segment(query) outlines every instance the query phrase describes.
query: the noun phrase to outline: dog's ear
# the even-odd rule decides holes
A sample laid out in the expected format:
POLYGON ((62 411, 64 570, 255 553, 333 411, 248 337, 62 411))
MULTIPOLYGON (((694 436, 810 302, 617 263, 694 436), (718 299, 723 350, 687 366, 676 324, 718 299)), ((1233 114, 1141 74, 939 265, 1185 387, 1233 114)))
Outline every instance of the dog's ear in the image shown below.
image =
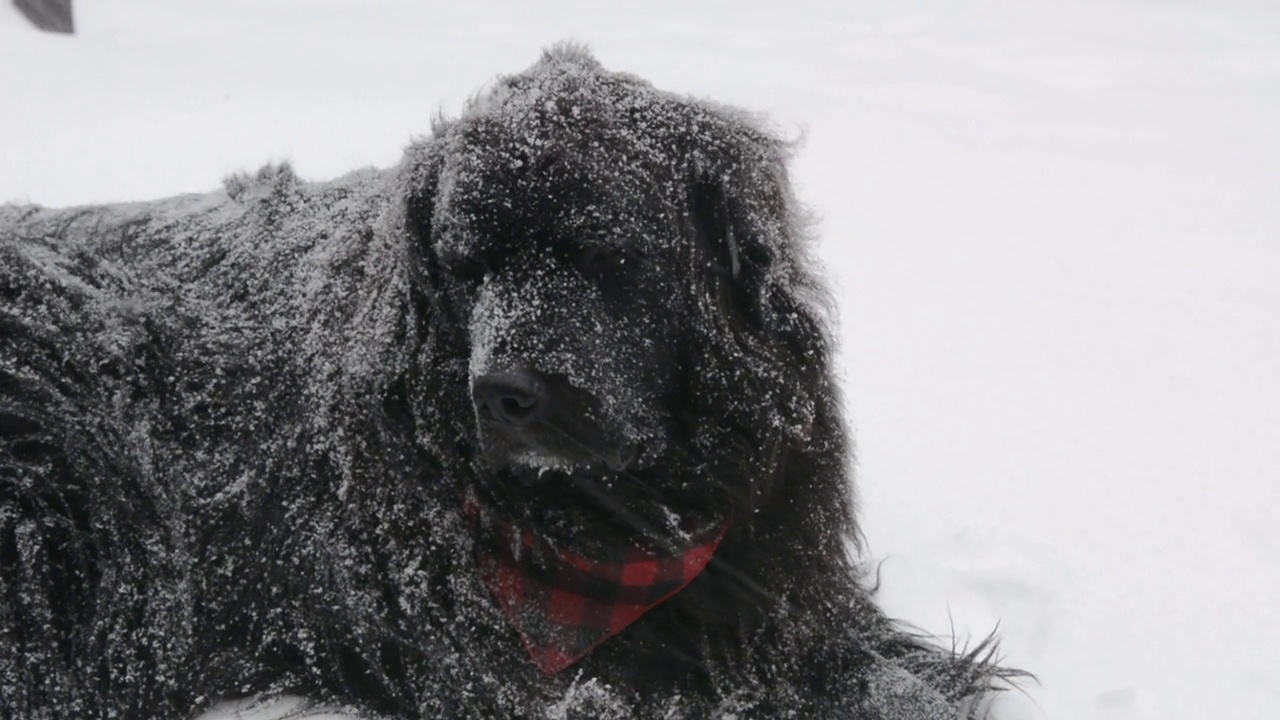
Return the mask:
POLYGON ((445 174, 449 123, 438 119, 433 125, 433 136, 417 139, 407 148, 392 181, 387 210, 383 220, 384 237, 393 245, 389 253, 403 259, 417 348, 402 385, 389 388, 389 392, 407 398, 410 415, 416 419, 417 441, 435 457, 465 458, 471 452, 456 440, 468 436, 471 403, 466 375, 467 364, 460 360, 470 347, 463 336, 468 321, 447 298, 451 287, 435 252, 439 230, 437 223, 440 192, 445 174))
POLYGON ((431 243, 433 218, 443 165, 442 141, 439 134, 429 138, 417 140, 408 147, 398 169, 394 186, 393 211, 395 215, 392 221, 401 230, 424 245, 431 243))
POLYGON ((825 380, 821 373, 828 356, 828 341, 812 299, 817 285, 804 263, 803 224, 791 191, 786 170, 787 144, 756 128, 747 120, 728 114, 698 128, 690 147, 699 148, 687 186, 689 213, 697 256, 694 264, 702 270, 702 285, 724 330, 732 336, 724 339, 757 359, 761 382, 772 384, 781 403, 779 421, 791 437, 802 442, 808 439, 815 413, 815 395, 825 380))
POLYGON ((406 150, 393 181, 387 215, 384 219, 384 226, 390 236, 400 243, 409 263, 415 292, 423 294, 428 304, 435 305, 438 293, 448 285, 441 276, 442 270, 436 254, 439 197, 445 169, 447 122, 437 121, 432 136, 415 140, 406 150))
POLYGON ((704 178, 690 182, 688 189, 688 202, 697 264, 705 274, 705 281, 721 317, 732 327, 745 325, 756 331, 762 329, 759 305, 751 290, 756 268, 744 266, 744 258, 737 237, 743 228, 735 229, 725 195, 722 183, 704 178))

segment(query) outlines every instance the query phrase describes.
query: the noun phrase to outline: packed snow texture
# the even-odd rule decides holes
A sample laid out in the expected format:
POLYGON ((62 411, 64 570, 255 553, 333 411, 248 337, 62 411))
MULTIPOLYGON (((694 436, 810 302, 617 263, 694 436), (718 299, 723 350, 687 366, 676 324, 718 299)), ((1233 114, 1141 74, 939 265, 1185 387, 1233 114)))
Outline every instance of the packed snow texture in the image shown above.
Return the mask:
MULTIPOLYGON (((1007 663, 1037 672, 1042 683, 1002 699, 1001 718, 1271 718, 1280 704, 1280 630, 1273 609, 1280 595, 1280 482, 1280 133, 1280 8, 1264 0, 899 2, 687 3, 416 3, 105 1, 76 4, 77 37, 38 34, 6 3, 0 10, 0 199, 54 205, 151 198, 213 189, 227 174, 285 158, 306 178, 323 180, 366 165, 389 167, 439 108, 452 115, 495 73, 523 69, 547 43, 567 37, 589 42, 605 66, 632 72, 662 87, 765 111, 805 140, 793 167, 798 191, 822 219, 820 248, 841 305, 842 376, 857 442, 863 526, 881 569, 881 601, 893 613, 936 633, 979 638, 999 621, 1007 663)), ((208 718, 271 718, 273 710, 228 707, 208 718)))

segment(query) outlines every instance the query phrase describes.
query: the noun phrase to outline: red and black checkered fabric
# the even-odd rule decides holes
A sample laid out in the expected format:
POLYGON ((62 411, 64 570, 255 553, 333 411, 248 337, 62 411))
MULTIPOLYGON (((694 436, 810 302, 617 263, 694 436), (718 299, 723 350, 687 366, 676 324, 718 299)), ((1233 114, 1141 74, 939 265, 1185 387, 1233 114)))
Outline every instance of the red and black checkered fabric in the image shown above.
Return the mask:
POLYGON ((707 565, 722 539, 725 527, 711 529, 678 556, 658 554, 634 547, 624 550, 616 561, 598 562, 566 550, 555 550, 550 543, 527 531, 519 531, 470 505, 466 513, 478 527, 476 554, 481 579, 506 617, 519 632, 533 661, 546 675, 553 675, 575 663, 604 641, 622 631, 649 610, 676 594, 691 582, 707 565))

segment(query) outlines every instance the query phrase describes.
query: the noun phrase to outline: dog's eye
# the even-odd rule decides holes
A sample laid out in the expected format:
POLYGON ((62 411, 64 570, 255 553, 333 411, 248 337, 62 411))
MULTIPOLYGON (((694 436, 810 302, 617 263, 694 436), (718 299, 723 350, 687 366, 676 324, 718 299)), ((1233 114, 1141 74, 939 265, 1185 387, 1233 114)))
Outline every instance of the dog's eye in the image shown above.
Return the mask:
POLYGON ((577 268, 585 276, 598 279, 606 279, 614 277, 625 269, 629 262, 635 264, 634 256, 622 250, 604 247, 591 247, 583 250, 576 259, 577 268))

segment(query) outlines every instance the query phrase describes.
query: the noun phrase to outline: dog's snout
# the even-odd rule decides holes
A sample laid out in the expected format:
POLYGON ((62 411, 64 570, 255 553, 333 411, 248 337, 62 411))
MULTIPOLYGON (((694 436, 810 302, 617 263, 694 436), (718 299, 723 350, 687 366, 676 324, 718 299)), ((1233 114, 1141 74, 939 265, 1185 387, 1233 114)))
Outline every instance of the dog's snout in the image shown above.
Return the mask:
POLYGON ((486 409, 495 420, 517 427, 524 426, 538 419, 546 412, 549 399, 545 382, 527 370, 486 374, 476 379, 473 384, 473 398, 479 408, 486 409))

